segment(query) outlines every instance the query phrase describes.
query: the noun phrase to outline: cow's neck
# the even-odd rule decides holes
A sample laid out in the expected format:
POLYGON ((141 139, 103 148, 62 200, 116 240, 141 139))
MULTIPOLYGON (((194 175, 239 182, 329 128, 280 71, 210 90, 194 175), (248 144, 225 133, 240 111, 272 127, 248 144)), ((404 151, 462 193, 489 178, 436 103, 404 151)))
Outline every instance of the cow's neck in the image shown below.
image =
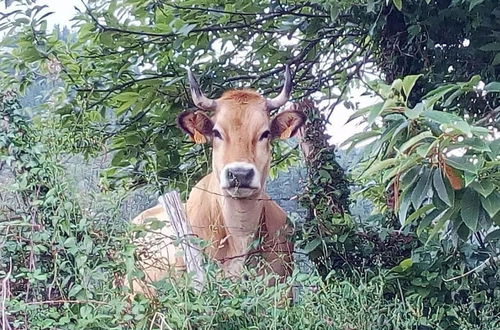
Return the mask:
POLYGON ((245 257, 249 250, 251 243, 256 239, 256 235, 259 229, 260 222, 262 222, 264 201, 260 200, 264 195, 254 196, 250 199, 236 199, 225 196, 221 196, 222 192, 216 179, 215 175, 213 175, 214 182, 212 186, 221 195, 217 195, 217 203, 221 210, 222 222, 227 236, 223 239, 225 244, 227 244, 227 253, 226 257, 230 260, 228 265, 226 265, 227 269, 230 273, 236 274, 240 273, 246 258, 245 257))

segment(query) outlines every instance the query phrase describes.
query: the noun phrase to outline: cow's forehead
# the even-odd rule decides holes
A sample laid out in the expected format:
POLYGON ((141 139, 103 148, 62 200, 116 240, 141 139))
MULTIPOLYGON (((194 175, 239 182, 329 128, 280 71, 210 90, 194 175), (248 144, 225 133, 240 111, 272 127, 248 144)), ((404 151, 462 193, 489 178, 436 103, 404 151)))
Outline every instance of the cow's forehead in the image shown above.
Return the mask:
POLYGON ((226 129, 240 129, 244 128, 249 131, 259 130, 263 126, 267 126, 269 123, 269 115, 267 110, 265 98, 253 90, 235 90, 224 93, 221 98, 217 100, 217 108, 215 118, 216 125, 222 126, 226 129))

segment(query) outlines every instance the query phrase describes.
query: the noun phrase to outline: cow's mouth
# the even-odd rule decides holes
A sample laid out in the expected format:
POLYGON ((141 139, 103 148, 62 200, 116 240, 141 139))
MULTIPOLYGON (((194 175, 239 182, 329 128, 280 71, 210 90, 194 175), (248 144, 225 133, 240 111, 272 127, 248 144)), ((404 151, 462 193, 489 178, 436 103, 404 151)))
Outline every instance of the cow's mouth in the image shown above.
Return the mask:
POLYGON ((258 192, 258 188, 254 187, 230 187, 222 189, 231 197, 240 199, 249 198, 253 196, 258 192))

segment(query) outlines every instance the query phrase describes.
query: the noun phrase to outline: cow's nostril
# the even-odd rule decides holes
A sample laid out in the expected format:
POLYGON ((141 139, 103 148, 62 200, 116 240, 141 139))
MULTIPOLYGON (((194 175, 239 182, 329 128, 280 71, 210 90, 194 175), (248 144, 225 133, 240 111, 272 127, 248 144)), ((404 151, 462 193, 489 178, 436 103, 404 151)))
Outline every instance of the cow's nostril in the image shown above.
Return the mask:
POLYGON ((250 186, 255 174, 254 170, 251 168, 242 168, 239 167, 235 168, 227 168, 227 176, 228 182, 230 187, 234 188, 235 187, 242 187, 240 188, 250 187, 250 186))

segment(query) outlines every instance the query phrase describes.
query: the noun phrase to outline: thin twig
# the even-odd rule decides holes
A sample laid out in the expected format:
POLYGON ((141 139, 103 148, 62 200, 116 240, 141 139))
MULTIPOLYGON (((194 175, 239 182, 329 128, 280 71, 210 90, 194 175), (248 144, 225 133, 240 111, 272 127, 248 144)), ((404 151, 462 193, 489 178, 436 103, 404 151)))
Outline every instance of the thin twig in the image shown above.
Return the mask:
POLYGON ((492 257, 490 257, 487 259, 482 263, 478 266, 463 274, 447 279, 443 278, 444 281, 447 282, 453 281, 467 276, 485 267, 491 260, 496 260, 492 257))

